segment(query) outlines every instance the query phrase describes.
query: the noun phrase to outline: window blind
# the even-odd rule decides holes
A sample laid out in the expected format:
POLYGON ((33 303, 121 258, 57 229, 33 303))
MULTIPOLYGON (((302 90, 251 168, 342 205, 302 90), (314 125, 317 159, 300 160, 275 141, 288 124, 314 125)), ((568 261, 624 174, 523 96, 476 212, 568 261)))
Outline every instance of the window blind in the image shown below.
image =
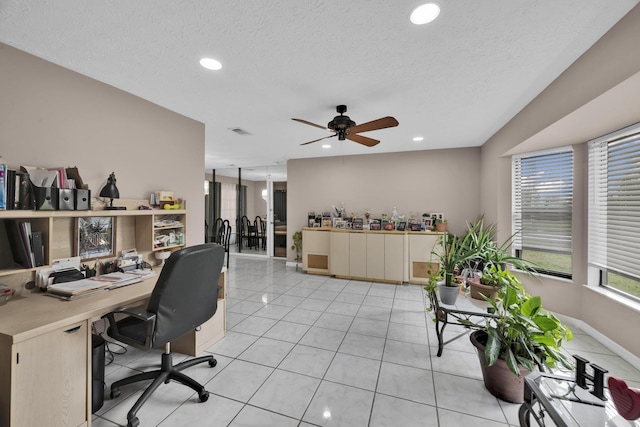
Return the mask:
POLYGON ((589 262, 591 266, 640 280, 640 124, 620 131, 589 142, 589 262))
POLYGON ((532 250, 572 254, 572 240, 571 235, 572 225, 573 177, 573 153, 571 149, 565 149, 558 152, 524 156, 513 156, 513 222, 514 232, 518 232, 514 239, 514 249, 519 250, 532 250))

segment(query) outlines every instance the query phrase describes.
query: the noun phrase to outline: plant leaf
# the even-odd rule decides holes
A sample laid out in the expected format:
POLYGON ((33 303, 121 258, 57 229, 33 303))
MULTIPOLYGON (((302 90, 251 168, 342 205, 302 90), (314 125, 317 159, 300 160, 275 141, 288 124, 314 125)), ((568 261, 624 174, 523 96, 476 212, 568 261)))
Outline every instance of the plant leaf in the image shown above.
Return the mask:
POLYGON ((553 319, 546 316, 539 315, 534 317, 533 316, 533 320, 538 327, 543 331, 552 331, 558 328, 560 325, 559 321, 553 319))
POLYGON ((500 337, 495 329, 490 329, 487 331, 488 335, 487 343, 485 349, 485 358, 489 366, 492 366, 497 360, 500 354, 501 346, 500 337))
POLYGON ((521 311, 525 316, 531 317, 535 316, 541 307, 541 296, 536 296, 529 299, 522 304, 521 311))
POLYGON ((511 349, 509 348, 508 348, 505 353, 505 360, 507 364, 507 365, 512 372, 518 376, 520 376, 520 372, 519 370, 518 363, 511 349))

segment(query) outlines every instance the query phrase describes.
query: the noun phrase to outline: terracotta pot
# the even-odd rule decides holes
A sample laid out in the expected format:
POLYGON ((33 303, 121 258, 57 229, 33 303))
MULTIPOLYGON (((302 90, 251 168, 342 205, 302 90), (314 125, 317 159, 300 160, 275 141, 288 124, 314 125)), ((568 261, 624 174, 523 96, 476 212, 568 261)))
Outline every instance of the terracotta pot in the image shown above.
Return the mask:
POLYGON ((446 231, 447 223, 436 223, 435 225, 437 233, 438 232, 444 232, 446 231))
POLYGON ((484 350, 487 339, 487 333, 484 331, 475 331, 469 336, 472 343, 476 348, 482 370, 485 386, 490 393, 496 397, 502 400, 513 403, 524 403, 524 378, 531 372, 520 365, 520 375, 519 377, 510 371, 506 363, 503 359, 498 359, 494 365, 490 366, 486 362, 484 350))
POLYGON ((484 300, 483 295, 491 299, 496 299, 497 295, 498 289, 492 286, 488 285, 484 285, 477 281, 467 280, 467 284, 469 285, 470 290, 470 294, 472 298, 480 300, 484 300))

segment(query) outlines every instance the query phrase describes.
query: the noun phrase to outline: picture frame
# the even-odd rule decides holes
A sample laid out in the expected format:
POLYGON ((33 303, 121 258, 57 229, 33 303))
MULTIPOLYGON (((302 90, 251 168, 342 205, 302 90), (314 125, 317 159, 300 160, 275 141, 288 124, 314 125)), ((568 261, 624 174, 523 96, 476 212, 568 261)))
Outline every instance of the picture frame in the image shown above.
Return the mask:
POLYGON ((83 260, 91 260, 100 258, 113 257, 116 255, 116 217, 78 217, 75 222, 74 237, 74 250, 75 256, 79 256, 83 260))
POLYGON ((405 231, 406 229, 406 222, 402 221, 397 224, 396 230, 399 231, 405 231))
POLYGON ((369 229, 372 230, 377 230, 375 231, 381 230, 381 226, 380 222, 372 222, 369 229))
POLYGON ((434 224, 434 222, 433 218, 424 218, 424 220, 423 221, 425 230, 431 230, 434 224))
POLYGON ((421 231, 422 229, 423 223, 412 223, 410 224, 409 225, 409 230, 412 231, 421 231))
POLYGON ((346 229, 347 227, 347 221, 338 219, 334 224, 334 228, 339 229, 346 229))

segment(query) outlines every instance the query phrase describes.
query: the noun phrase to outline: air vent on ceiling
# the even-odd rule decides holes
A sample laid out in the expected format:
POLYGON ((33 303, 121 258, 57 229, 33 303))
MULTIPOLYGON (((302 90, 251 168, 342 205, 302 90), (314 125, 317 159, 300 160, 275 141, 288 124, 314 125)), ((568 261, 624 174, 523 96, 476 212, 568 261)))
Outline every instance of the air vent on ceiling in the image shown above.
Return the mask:
POLYGON ((250 135, 252 134, 248 132, 241 128, 229 128, 231 131, 239 135, 250 135))

